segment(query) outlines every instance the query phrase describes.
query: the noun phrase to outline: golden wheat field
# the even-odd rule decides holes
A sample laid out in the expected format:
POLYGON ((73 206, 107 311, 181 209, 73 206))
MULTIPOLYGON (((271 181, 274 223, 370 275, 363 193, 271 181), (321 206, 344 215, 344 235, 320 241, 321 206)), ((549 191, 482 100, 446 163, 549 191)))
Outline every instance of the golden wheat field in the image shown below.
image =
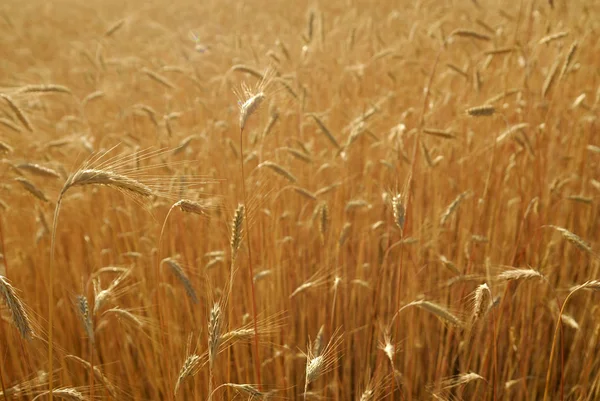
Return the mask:
POLYGON ((4 400, 446 400, 600 401, 600 3, 595 1, 473 0, 364 1, 102 0, 78 1, 4 0, 0 6, 0 386, 4 400))

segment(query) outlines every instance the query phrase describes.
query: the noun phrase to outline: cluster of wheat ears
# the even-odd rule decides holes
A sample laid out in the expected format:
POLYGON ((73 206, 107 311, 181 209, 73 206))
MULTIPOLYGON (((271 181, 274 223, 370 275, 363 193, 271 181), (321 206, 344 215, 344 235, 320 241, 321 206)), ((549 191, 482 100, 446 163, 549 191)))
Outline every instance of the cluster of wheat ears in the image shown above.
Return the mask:
POLYGON ((600 54, 600 3, 592 1, 365 1, 136 1, 47 2, 6 0, 0 6, 0 392, 4 400, 237 400, 558 400, 591 401, 600 399, 600 54))

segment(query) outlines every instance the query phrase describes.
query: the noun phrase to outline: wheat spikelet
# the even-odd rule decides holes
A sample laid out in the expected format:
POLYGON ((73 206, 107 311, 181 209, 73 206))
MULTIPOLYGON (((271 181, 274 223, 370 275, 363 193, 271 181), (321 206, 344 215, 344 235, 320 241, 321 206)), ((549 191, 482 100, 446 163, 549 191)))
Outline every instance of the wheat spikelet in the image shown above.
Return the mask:
POLYGON ((458 29, 454 31, 448 36, 452 37, 456 36, 477 39, 477 40, 490 41, 492 38, 488 35, 474 31, 465 29, 458 29))
POLYGON ((567 72, 574 55, 576 51, 578 46, 578 42, 574 41, 570 47, 568 51, 559 76, 559 80, 562 80, 567 72))
POLYGON ((485 283, 478 286, 475 291, 473 297, 473 304, 472 321, 476 321, 485 315, 491 302, 492 298, 491 292, 487 283, 485 283))
POLYGON ((259 391, 256 387, 250 384, 225 383, 221 386, 229 387, 234 389, 240 392, 244 393, 248 395, 252 398, 257 397, 262 398, 260 397, 265 397, 268 393, 263 392, 259 391))
POLYGON ((242 64, 238 65, 235 65, 231 67, 230 71, 235 72, 239 72, 246 73, 255 77, 259 79, 260 80, 264 80, 266 75, 262 73, 256 69, 246 65, 240 65, 242 64))
POLYGON ((328 230, 329 222, 329 213, 327 203, 323 202, 319 207, 318 211, 319 223, 319 230, 321 241, 324 244, 326 234, 328 230))
POLYGON ((305 376, 305 384, 304 395, 305 399, 308 388, 309 384, 317 380, 322 375, 330 371, 334 366, 337 359, 336 353, 338 348, 341 343, 341 338, 338 334, 338 330, 336 330, 327 344, 322 349, 320 355, 314 355, 312 351, 314 347, 309 343, 307 346, 305 376))
POLYGON ((22 177, 18 177, 14 179, 16 180, 15 181, 19 182, 23 187, 24 188, 35 197, 40 200, 44 202, 49 202, 49 200, 43 192, 32 183, 26 179, 22 177))
POLYGON ((93 185, 105 185, 125 192, 133 195, 137 195, 146 198, 151 197, 154 193, 151 188, 131 178, 107 170, 91 169, 82 169, 73 174, 67 179, 61 192, 63 195, 70 187, 93 185))
POLYGON ((434 136, 440 137, 446 139, 454 139, 456 138, 450 131, 433 128, 423 128, 423 133, 434 136))
POLYGON ((312 163, 312 158, 307 154, 303 152, 293 148, 286 148, 287 151, 292 155, 298 159, 303 161, 307 163, 312 163))
POLYGON ((297 181, 296 177, 287 170, 281 166, 273 162, 269 161, 267 161, 260 163, 257 167, 259 168, 266 167, 270 169, 285 178, 289 181, 293 183, 297 181))
POLYGON ((310 114, 310 115, 314 120, 319 127, 321 131, 334 146, 339 150, 341 150, 341 146, 327 127, 322 121, 321 119, 314 114, 310 114))
POLYGON ((543 84, 541 94, 542 98, 546 97, 547 94, 551 87, 555 81, 557 71, 560 63, 560 59, 558 58, 557 58, 551 67, 549 71, 543 84))
POLYGON ((233 218, 231 231, 232 231, 230 242, 231 251, 232 255, 232 260, 235 261, 236 260, 238 251, 241 244, 243 232, 243 224, 245 212, 245 208, 243 204, 239 204, 236 210, 233 218))
POLYGON ((109 37, 113 35, 115 33, 122 27, 124 26, 125 20, 126 19, 121 19, 112 24, 104 33, 104 37, 109 37))
POLYGON ((174 89, 176 88, 174 84, 169 81, 168 79, 161 75, 145 67, 141 69, 141 71, 148 76, 148 77, 162 85, 170 89, 174 89))
POLYGON ((451 215, 453 214, 460 204, 465 197, 467 196, 468 192, 463 192, 456 197, 445 210, 440 219, 440 226, 443 226, 451 215))
POLYGON ((0 97, 4 99, 4 100, 11 110, 12 110, 19 120, 28 131, 33 132, 33 128, 26 115, 8 95, 0 93, 0 97))
POLYGON ((487 55, 501 55, 511 53, 516 50, 515 49, 514 47, 503 47, 505 48, 500 48, 484 51, 484 54, 487 55))
POLYGON ((545 277, 539 272, 535 270, 531 269, 510 269, 502 272, 497 276, 499 280, 505 281, 520 280, 526 280, 538 278, 541 279, 545 279, 545 277))
POLYGON ((21 87, 17 89, 17 93, 60 93, 71 94, 70 89, 64 86, 55 84, 47 84, 43 85, 28 85, 21 87))
POLYGON ((89 399, 83 395, 78 389, 72 388, 68 388, 59 388, 53 389, 52 393, 48 391, 42 393, 33 398, 32 401, 34 401, 41 397, 46 395, 51 394, 55 397, 61 399, 68 401, 86 401, 89 399))
POLYGON ((324 325, 321 325, 321 326, 317 335, 312 345, 312 355, 315 356, 320 356, 323 349, 324 325))
POLYGON ((52 169, 38 164, 32 163, 21 163, 16 166, 18 169, 23 170, 42 177, 55 178, 60 178, 59 173, 52 169))
POLYGON ((202 361, 201 357, 195 354, 192 354, 187 357, 183 364, 177 379, 174 389, 174 395, 178 395, 177 394, 182 383, 189 378, 195 376, 198 372, 200 370, 202 361))
POLYGON ((446 66, 452 70, 459 74, 465 78, 468 79, 468 74, 459 67, 451 63, 447 63, 446 66))
POLYGON ((167 265, 173 273, 183 286, 187 294, 190 298, 194 304, 198 304, 199 300, 198 299, 195 291, 189 279, 182 268, 174 259, 170 258, 165 258, 160 262, 167 265))
POLYGON ((10 283, 6 277, 0 275, 0 294, 11 315, 11 319, 24 340, 31 340, 34 335, 34 331, 31 322, 22 302, 18 296, 14 287, 10 283))
POLYGON ((92 344, 95 342, 93 323, 90 312, 87 299, 84 295, 78 295, 76 298, 78 312, 86 333, 92 344))
POLYGON ((396 194, 396 195, 392 197, 392 210, 394 218, 394 222, 398 227, 402 231, 403 231, 405 220, 405 213, 406 213, 404 205, 402 203, 402 198, 400 194, 396 194))
POLYGON ((296 186, 293 186, 292 189, 297 193, 310 200, 316 201, 317 199, 317 197, 311 192, 304 188, 296 186))
POLYGON ((466 112, 468 115, 476 117, 485 116, 490 116, 494 114, 495 112, 495 107, 491 105, 481 105, 483 106, 478 106, 467 109, 466 112))
POLYGON ((103 315, 109 314, 113 314, 120 318, 124 319, 133 324, 136 328, 143 329, 146 324, 140 317, 132 313, 131 311, 117 307, 115 308, 110 308, 103 312, 103 315))
POLYGON ((455 326, 459 327, 463 327, 463 322, 446 308, 438 304, 429 301, 423 300, 418 300, 409 303, 401 308, 399 312, 406 308, 411 306, 415 306, 427 311, 433 314, 439 318, 443 321, 455 326))
POLYGON ((206 215, 205 210, 205 206, 198 202, 192 200, 186 199, 182 199, 176 202, 175 206, 179 207, 181 211, 185 212, 204 216, 206 215))
POLYGON ((559 32, 545 36, 539 40, 538 44, 543 44, 560 39, 565 37, 570 33, 567 31, 562 31, 564 32, 559 32))
POLYGON ((499 143, 501 142, 507 137, 513 133, 517 131, 528 127, 530 125, 527 123, 520 123, 512 126, 506 130, 497 137, 496 142, 499 143))
POLYGON ((340 234, 338 241, 338 246, 340 246, 340 247, 344 244, 348 237, 352 224, 348 222, 346 222, 342 228, 340 234))
POLYGON ((0 153, 11 153, 13 152, 13 148, 5 142, 1 141, 0 142, 0 153))
MULTIPOLYGON (((112 397, 116 399, 118 396, 117 392, 117 388, 113 385, 101 371, 97 366, 93 366, 93 370, 95 378, 101 383, 112 397)), ((74 355, 66 355, 65 359, 73 360, 84 366, 87 370, 91 370, 92 365, 88 362, 74 355)))
POLYGON ((483 380, 483 377, 473 372, 468 372, 470 373, 465 373, 454 376, 447 378, 441 380, 441 386, 442 390, 445 390, 459 386, 464 385, 476 380, 483 380))
POLYGON ((334 183, 330 185, 329 185, 318 190, 313 194, 317 197, 318 197, 328 193, 332 191, 341 185, 340 183, 334 183))
POLYGON ((219 303, 214 303, 214 304, 211 310, 210 315, 208 326, 208 352, 209 362, 211 369, 213 368, 215 359, 218 351, 219 345, 221 341, 221 309, 219 303))
POLYGON ((4 117, 0 118, 0 124, 1 124, 10 129, 18 133, 22 132, 22 129, 16 124, 12 121, 6 118, 2 118, 4 117))
POLYGON ((569 241, 581 250, 588 253, 592 253, 592 249, 590 245, 581 238, 575 234, 564 228, 556 226, 551 225, 549 226, 560 232, 565 240, 569 241))

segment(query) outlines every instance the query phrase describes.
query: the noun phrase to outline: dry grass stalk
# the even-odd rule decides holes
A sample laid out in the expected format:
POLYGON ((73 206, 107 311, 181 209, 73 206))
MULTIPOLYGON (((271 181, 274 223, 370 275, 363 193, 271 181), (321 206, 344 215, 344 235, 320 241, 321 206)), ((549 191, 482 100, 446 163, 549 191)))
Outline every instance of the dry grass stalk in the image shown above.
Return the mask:
POLYGON ((33 128, 29 120, 25 114, 18 106, 13 100, 10 96, 6 95, 7 94, 0 93, 0 97, 3 98, 6 103, 13 112, 17 117, 22 124, 28 131, 33 132, 33 128))
POLYGON ((0 294, 10 313, 12 321, 24 340, 31 340, 34 336, 34 332, 31 321, 20 298, 19 298, 15 289, 10 283, 6 277, 0 275, 0 294))
POLYGON ((490 105, 484 105, 480 106, 472 107, 466 110, 466 113, 471 116, 477 117, 484 116, 490 116, 494 114, 496 110, 494 106, 490 105))
POLYGON ((16 180, 15 181, 19 182, 25 189, 35 197, 40 200, 44 202, 49 202, 49 200, 43 192, 32 183, 26 179, 22 177, 18 177, 14 179, 16 180))
POLYGON ((342 228, 340 234, 338 241, 338 246, 342 246, 346 241, 350 232, 350 230, 352 226, 352 224, 348 222, 346 222, 342 228))
POLYGON ((266 161, 259 164, 258 168, 266 167, 270 169, 286 179, 291 182, 294 183, 297 181, 296 177, 287 170, 281 166, 273 162, 269 161, 266 161))
POLYGON ((27 171, 33 174, 41 177, 54 178, 60 178, 60 174, 54 170, 50 168, 38 164, 32 163, 22 163, 15 166, 21 170, 27 171))
POLYGON ((486 51, 484 51, 484 54, 487 55, 501 55, 511 53, 516 50, 514 47, 506 47, 502 48, 499 48, 486 51))
POLYGON ((199 300, 189 278, 188 277, 181 266, 172 258, 165 258, 160 262, 167 265, 178 280, 183 286, 188 296, 194 304, 198 304, 199 300))

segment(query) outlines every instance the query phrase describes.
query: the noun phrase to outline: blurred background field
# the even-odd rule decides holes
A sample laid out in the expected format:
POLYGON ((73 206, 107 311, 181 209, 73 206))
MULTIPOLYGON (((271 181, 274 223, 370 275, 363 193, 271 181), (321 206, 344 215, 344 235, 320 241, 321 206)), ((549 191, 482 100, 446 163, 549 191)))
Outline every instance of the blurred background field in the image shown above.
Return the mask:
POLYGON ((278 1, 25 1, 5 0, 0 6, 0 341, 0 376, 6 400, 54 398, 136 400, 322 399, 327 400, 596 400, 600 398, 599 334, 600 246, 600 5, 593 1, 278 1), (240 114, 248 118, 240 131, 240 114))

